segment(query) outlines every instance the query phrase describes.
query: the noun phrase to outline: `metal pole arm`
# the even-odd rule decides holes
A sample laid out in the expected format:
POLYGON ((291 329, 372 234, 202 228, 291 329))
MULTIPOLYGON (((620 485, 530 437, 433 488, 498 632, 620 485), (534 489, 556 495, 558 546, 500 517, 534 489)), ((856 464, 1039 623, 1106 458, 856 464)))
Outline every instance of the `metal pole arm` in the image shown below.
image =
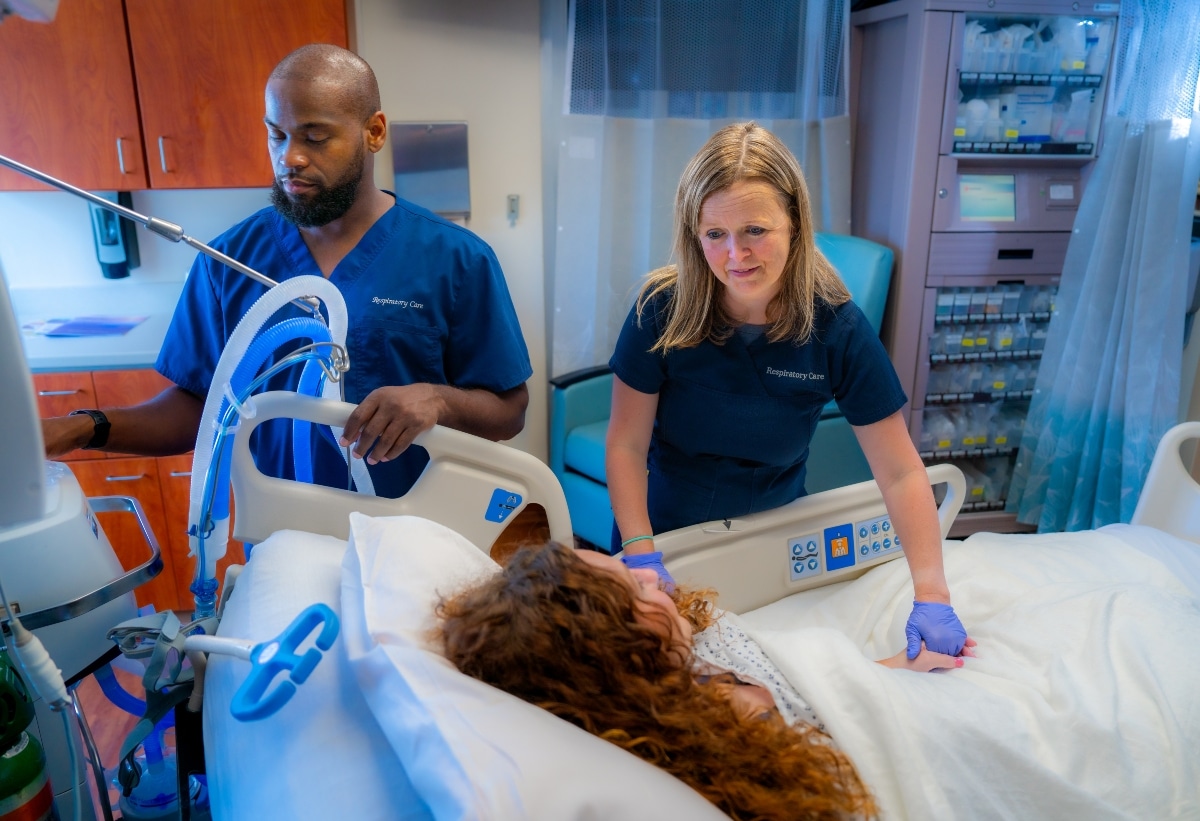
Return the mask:
MULTIPOLYGON (((148 217, 97 195, 50 176, 44 173, 0 154, 0 164, 47 184, 80 197, 96 205, 142 225, 149 230, 173 242, 183 242, 220 263, 270 288, 276 286, 277 282, 234 259, 185 234, 181 226, 153 217, 148 217)), ((319 316, 319 301, 312 296, 295 299, 292 303, 311 314, 319 316)))

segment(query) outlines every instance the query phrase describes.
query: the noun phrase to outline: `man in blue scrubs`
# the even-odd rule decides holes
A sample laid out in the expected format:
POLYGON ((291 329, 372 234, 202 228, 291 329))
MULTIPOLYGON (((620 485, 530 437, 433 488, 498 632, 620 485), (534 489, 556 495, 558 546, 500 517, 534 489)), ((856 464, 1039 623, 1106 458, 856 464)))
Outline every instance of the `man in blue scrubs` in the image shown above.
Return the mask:
MULTIPOLYGON (((267 83, 265 123, 274 176, 272 204, 217 237, 212 246, 278 282, 302 274, 327 276, 345 296, 349 318, 347 344, 352 368, 345 377, 345 399, 358 405, 344 428, 343 445, 351 446, 354 458, 366 458, 377 494, 394 498, 408 490, 428 460, 423 449, 408 447, 417 435, 438 423, 497 441, 511 438, 523 429, 531 364, 500 266, 489 246, 469 231, 376 187, 373 180, 373 156, 387 144, 387 125, 373 71, 358 55, 333 45, 310 45, 293 52, 276 67, 267 83)), ((184 453, 194 446, 205 397, 222 350, 240 318, 265 291, 264 286, 200 254, 194 263, 155 367, 175 385, 145 404, 45 420, 46 448, 50 459, 82 446, 151 456, 184 453)), ((254 447, 257 464, 265 474, 293 478, 290 422, 276 419, 258 428, 254 447)), ((338 448, 313 434, 314 481, 336 487, 347 487, 347 467, 338 448)), ((273 378, 264 389, 295 389, 300 368, 291 368, 273 378)), ((288 304, 275 319, 303 315, 299 308, 288 304)), ((294 342, 275 354, 278 359, 297 346, 294 342)))

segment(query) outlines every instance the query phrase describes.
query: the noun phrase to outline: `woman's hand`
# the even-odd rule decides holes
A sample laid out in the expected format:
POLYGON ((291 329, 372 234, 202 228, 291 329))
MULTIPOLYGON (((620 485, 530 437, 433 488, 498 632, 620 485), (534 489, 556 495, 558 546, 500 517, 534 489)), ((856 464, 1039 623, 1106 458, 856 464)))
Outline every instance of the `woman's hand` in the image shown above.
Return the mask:
POLYGON ((878 660, 878 663, 893 669, 905 669, 917 672, 930 672, 935 670, 957 668, 964 666, 964 657, 974 656, 973 647, 977 644, 973 639, 967 638, 961 656, 956 656, 935 652, 926 648, 923 641, 920 646, 920 650, 915 658, 909 659, 906 649, 889 658, 878 660))

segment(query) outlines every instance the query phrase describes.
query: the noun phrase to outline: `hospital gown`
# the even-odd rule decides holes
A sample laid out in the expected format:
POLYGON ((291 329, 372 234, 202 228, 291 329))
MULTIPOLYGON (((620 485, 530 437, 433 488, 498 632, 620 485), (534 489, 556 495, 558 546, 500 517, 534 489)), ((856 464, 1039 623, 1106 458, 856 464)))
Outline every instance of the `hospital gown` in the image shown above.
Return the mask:
POLYGON ((742 682, 761 686, 770 692, 782 717, 789 726, 802 722, 811 725, 824 732, 826 728, 813 709, 784 676, 756 642, 742 628, 735 614, 723 612, 712 625, 694 636, 693 641, 697 673, 703 674, 712 673, 712 666, 733 674, 742 682))

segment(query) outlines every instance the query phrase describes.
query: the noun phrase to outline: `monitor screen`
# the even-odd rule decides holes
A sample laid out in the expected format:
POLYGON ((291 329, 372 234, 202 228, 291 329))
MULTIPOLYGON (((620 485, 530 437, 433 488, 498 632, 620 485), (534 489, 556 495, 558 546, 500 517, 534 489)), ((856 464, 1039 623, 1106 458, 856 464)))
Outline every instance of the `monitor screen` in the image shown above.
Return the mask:
POLYGON ((961 174, 959 178, 959 197, 960 217, 962 221, 999 222, 1014 222, 1016 218, 1015 209, 1015 175, 979 174, 961 174))

